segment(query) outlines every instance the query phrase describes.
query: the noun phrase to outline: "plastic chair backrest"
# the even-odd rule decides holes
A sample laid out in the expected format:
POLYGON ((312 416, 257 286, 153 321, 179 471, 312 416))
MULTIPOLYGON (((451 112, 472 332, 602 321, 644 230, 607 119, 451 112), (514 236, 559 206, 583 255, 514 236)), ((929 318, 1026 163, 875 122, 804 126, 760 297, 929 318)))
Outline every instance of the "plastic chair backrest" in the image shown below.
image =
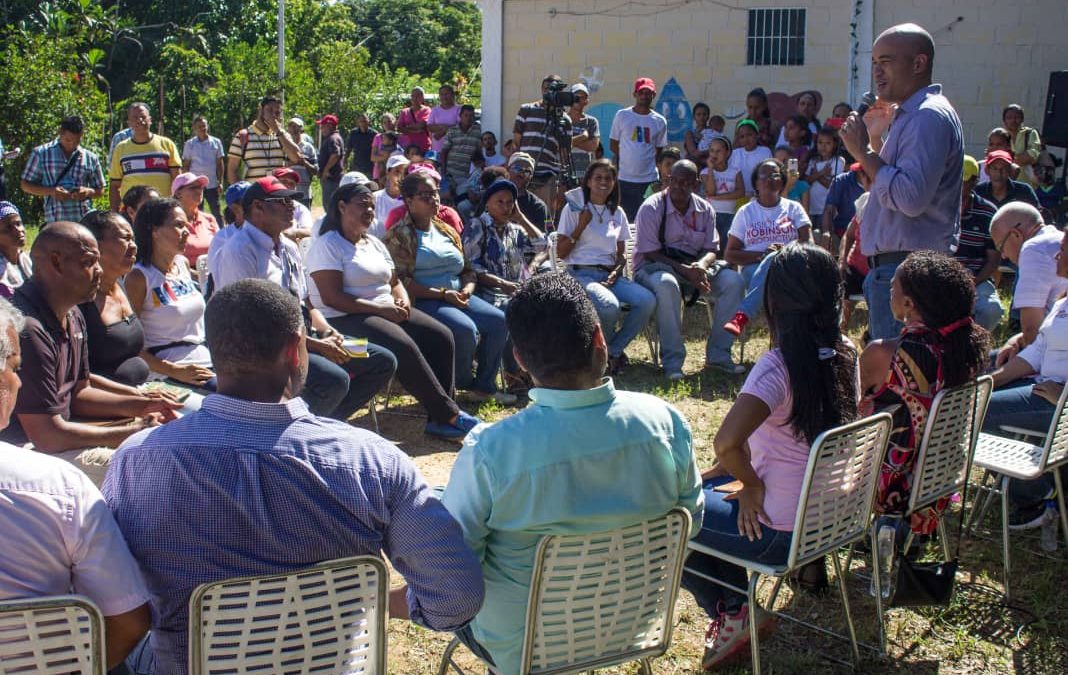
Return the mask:
POLYGON ((1044 446, 1041 467, 1042 472, 1068 461, 1068 403, 1068 385, 1062 392, 1054 412, 1050 429, 1044 446))
POLYGON ((104 622, 102 614, 95 604, 87 598, 76 596, 53 596, 40 598, 0 602, 0 673, 33 673, 37 675, 56 675, 74 673, 81 675, 104 675, 106 669, 104 638, 104 622))
POLYGON ((964 488, 993 386, 991 377, 985 376, 955 388, 944 389, 937 394, 930 409, 914 467, 908 509, 908 514, 925 507, 964 488))
POLYGON ((677 507, 663 517, 611 531, 586 535, 546 536, 539 542, 529 596, 521 673, 543 675, 584 671, 663 654, 670 645, 673 606, 676 600, 692 521, 690 513, 677 507))
POLYGON ((819 435, 813 443, 801 491, 801 496, 787 563, 788 568, 793 569, 862 536, 868 527, 883 459, 893 420, 888 413, 881 413, 826 431, 819 435))
POLYGON ((201 585, 191 594, 189 618, 190 674, 288 672, 385 675, 388 573, 382 560, 371 555, 330 561, 291 573, 230 579, 201 585))

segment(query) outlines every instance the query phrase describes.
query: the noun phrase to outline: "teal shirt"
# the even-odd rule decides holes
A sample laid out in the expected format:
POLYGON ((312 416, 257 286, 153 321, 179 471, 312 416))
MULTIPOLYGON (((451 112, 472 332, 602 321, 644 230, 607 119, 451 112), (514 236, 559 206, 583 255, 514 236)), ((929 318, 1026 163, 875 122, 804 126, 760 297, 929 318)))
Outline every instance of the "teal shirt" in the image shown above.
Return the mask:
POLYGON ((601 386, 588 390, 531 389, 531 406, 493 425, 480 425, 469 434, 455 462, 442 502, 463 528, 465 539, 481 560, 486 586, 484 605, 471 624, 476 640, 488 649, 501 672, 510 675, 519 671, 528 595, 537 541, 546 534, 580 534, 609 530, 660 516, 678 504, 693 515, 692 537, 699 531, 703 514, 702 484, 693 451, 690 427, 678 411, 653 395, 617 391, 607 377, 601 386))
POLYGON ((463 254, 448 236, 432 226, 425 232, 416 229, 418 244, 413 278, 416 282, 430 288, 444 288, 457 290, 461 288, 459 276, 464 267, 463 254))

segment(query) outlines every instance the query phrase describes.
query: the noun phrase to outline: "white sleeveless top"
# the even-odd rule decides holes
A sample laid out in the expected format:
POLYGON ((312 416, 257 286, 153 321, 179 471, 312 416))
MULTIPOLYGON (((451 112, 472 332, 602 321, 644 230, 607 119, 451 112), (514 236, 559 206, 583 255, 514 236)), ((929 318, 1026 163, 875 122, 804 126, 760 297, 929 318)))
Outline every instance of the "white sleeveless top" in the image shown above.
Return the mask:
POLYGON ((206 302, 194 282, 185 257, 177 256, 170 273, 166 275, 153 265, 136 264, 134 268, 140 271, 146 278, 146 293, 144 301, 138 312, 145 334, 145 348, 149 350, 166 345, 174 345, 153 353, 159 358, 174 363, 192 363, 211 368, 211 358, 205 340, 204 314, 206 302))

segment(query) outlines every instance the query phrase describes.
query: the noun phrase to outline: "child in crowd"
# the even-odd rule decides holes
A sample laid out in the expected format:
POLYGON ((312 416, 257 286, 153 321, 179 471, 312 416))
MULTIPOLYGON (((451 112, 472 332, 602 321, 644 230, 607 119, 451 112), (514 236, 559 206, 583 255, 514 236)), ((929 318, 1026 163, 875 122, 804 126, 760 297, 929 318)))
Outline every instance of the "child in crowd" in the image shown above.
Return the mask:
MULTIPOLYGON (((804 179, 810 184, 809 197, 809 202, 807 210, 813 223, 818 225, 822 223, 822 216, 830 185, 836 176, 846 170, 847 165, 839 155, 839 141, 837 132, 832 128, 825 126, 820 131, 817 137, 816 149, 817 155, 809 164, 809 170, 804 179)), ((829 243, 818 239, 817 243, 829 248, 829 243)), ((828 238, 830 233, 825 233, 828 238)))
MULTIPOLYGON (((998 150, 1008 152, 1011 156, 1012 152, 1011 146, 1012 140, 1011 134, 1004 128, 998 127, 991 130, 988 136, 987 154, 998 150)), ((979 166, 979 172, 978 183, 989 182, 990 178, 986 171, 986 160, 984 159, 978 162, 979 166)), ((1019 167, 1013 164, 1014 172, 1010 172, 1010 178, 1015 180, 1019 170, 1019 167)))
POLYGON ((868 200, 871 181, 858 162, 850 166, 850 171, 855 173, 864 191, 855 201, 856 211, 847 228, 840 247, 839 259, 842 275, 845 285, 845 298, 842 315, 842 329, 844 333, 857 303, 849 298, 863 294, 863 282, 869 270, 867 259, 861 252, 861 224, 865 207, 868 200))
POLYGON ((739 199, 737 206, 743 205, 754 193, 754 189, 751 179, 754 170, 761 162, 773 158, 770 148, 758 144, 759 132, 758 123, 750 119, 743 119, 736 124, 734 149, 730 157, 730 168, 735 171, 740 172, 743 178, 745 195, 739 199))
POLYGON ((419 164, 424 162, 425 157, 424 152, 420 145, 416 144, 409 144, 404 150, 404 156, 408 159, 411 164, 419 164))
MULTIPOLYGON (((746 119, 753 121, 757 132, 757 144, 771 149, 773 138, 771 126, 772 126, 768 97, 764 89, 758 87, 748 92, 746 100, 746 119)), ((743 144, 737 136, 738 125, 736 126, 736 135, 733 145, 737 148, 743 144)), ((743 176, 748 176, 750 172, 743 170, 743 176)))
POLYGON ((737 211, 729 231, 725 257, 727 264, 740 266, 740 272, 747 285, 747 291, 733 319, 724 325, 724 330, 736 336, 740 335, 749 321, 759 313, 763 301, 764 285, 771 259, 782 247, 794 241, 807 242, 811 237, 811 222, 799 203, 782 196, 784 181, 784 167, 778 160, 770 159, 760 163, 753 171, 752 180, 756 188, 756 197, 737 211))
POLYGON ((669 146, 657 150, 656 163, 659 178, 658 181, 649 185, 644 195, 646 199, 658 192, 668 189, 668 181, 673 166, 683 157, 680 148, 669 146))
POLYGON ((699 147, 704 135, 711 112, 709 107, 706 103, 698 102, 692 106, 693 130, 687 130, 684 135, 684 147, 687 157, 699 165, 703 163, 704 156, 699 147))
POLYGON ((1053 218, 1045 221, 1049 223, 1054 223, 1059 221, 1060 214, 1064 212, 1068 198, 1064 182, 1056 180, 1056 167, 1038 163, 1034 168, 1034 173, 1038 183, 1035 190, 1040 206, 1051 214, 1053 218))
MULTIPOLYGON (((813 133, 810 129, 807 118, 802 115, 792 115, 785 123, 783 133, 785 144, 790 150, 792 157, 798 160, 798 170, 803 177, 807 173, 813 133)), ((783 145, 779 144, 776 150, 783 145)))
POLYGON ((706 162, 710 144, 715 138, 726 138, 724 131, 726 121, 721 115, 714 115, 710 119, 707 127, 703 133, 701 140, 698 147, 703 161, 698 165, 701 166, 706 162))
POLYGON ((741 171, 731 167, 729 162, 732 152, 731 142, 724 136, 713 138, 709 145, 707 165, 701 172, 706 197, 711 203, 716 213, 716 228, 719 235, 720 247, 718 254, 722 256, 725 249, 729 230, 737 208, 736 201, 745 198, 745 186, 741 171))
POLYGON ((504 166, 507 160, 507 156, 512 152, 508 150, 511 140, 506 142, 504 148, 505 154, 498 153, 496 149, 497 143, 497 139, 493 131, 485 131, 481 137, 482 154, 485 166, 504 166))
POLYGON ((788 146, 781 146, 775 149, 774 157, 786 168, 786 174, 782 189, 782 196, 799 203, 807 213, 809 209, 810 194, 810 184, 806 181, 801 179, 801 173, 798 167, 792 167, 790 159, 796 159, 793 155, 793 150, 788 146))

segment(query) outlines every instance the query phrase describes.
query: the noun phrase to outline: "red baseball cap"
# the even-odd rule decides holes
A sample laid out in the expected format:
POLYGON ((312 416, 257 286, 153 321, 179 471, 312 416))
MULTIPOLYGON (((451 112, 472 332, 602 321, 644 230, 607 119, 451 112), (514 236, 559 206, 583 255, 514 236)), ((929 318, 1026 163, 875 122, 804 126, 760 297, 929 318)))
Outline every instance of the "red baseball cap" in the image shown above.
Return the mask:
POLYGON ((300 174, 290 167, 280 167, 272 171, 271 175, 276 178, 280 179, 287 178, 298 183, 300 182, 300 174))
POLYGON ((296 190, 290 190, 274 176, 266 176, 252 182, 242 198, 242 203, 245 209, 248 209, 253 202, 259 200, 263 200, 269 197, 276 198, 288 198, 293 199, 301 197, 302 193, 296 190))
POLYGON ((641 77, 636 80, 634 84, 633 92, 636 93, 643 88, 651 90, 655 95, 656 91, 656 86, 653 79, 645 77, 641 77))
POLYGON ((339 124, 339 120, 337 116, 332 114, 327 114, 320 119, 316 121, 317 125, 331 124, 336 126, 339 124))
POLYGON ((1008 151, 1001 150, 990 151, 986 156, 986 163, 988 166, 995 161, 1005 161, 1011 165, 1013 162, 1013 157, 1008 151))

